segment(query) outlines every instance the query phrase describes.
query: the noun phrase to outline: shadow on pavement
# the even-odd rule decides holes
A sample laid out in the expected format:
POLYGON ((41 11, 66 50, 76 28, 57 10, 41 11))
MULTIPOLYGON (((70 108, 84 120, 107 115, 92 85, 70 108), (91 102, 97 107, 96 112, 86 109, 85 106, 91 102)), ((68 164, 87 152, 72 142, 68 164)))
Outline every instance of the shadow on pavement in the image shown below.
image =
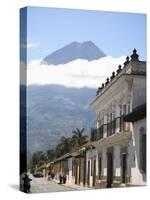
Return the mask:
POLYGON ((19 191, 19 185, 15 184, 11 184, 8 186, 17 191, 19 191))

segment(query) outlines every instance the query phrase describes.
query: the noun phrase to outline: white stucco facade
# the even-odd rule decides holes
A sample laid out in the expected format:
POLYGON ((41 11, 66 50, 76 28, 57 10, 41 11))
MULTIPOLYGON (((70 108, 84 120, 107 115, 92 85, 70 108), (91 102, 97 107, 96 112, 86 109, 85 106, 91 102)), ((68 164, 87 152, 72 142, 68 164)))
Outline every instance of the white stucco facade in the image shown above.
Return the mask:
POLYGON ((68 160, 68 169, 67 180, 70 184, 72 181, 72 162, 73 158, 71 157, 72 158, 68 158, 67 162, 68 160))
MULTIPOLYGON (((134 49, 130 62, 128 57, 123 68, 119 67, 116 76, 113 71, 111 78, 107 78, 106 83, 101 85, 102 86, 97 93, 96 99, 91 103, 91 108, 95 110, 96 114, 96 126, 93 130, 92 137, 93 145, 97 151, 97 155, 101 154, 102 159, 102 163, 100 165, 101 169, 96 170, 97 172, 96 180, 100 183, 102 181, 106 183, 105 186, 108 187, 115 187, 121 185, 146 185, 146 174, 145 170, 144 165, 141 160, 141 155, 144 156, 143 151, 140 146, 144 144, 140 143, 141 139, 140 132, 141 128, 146 134, 146 117, 140 115, 139 118, 137 108, 146 103, 146 63, 138 60, 138 56, 134 49), (127 116, 131 113, 133 113, 130 120, 126 120, 125 116, 127 116), (142 165, 143 170, 140 169, 140 165, 142 165), (132 112, 137 111, 134 113, 132 112)), ((146 136, 144 134, 142 141, 145 141, 146 136)), ((97 156, 97 163, 99 162, 97 156)), ((99 168, 99 165, 96 166, 99 168)))
POLYGON ((88 151, 87 149, 86 156, 86 182, 89 187, 93 187, 93 172, 92 174, 93 168, 94 166, 93 165, 95 159, 96 168, 94 169, 96 169, 95 176, 99 175, 98 174, 98 154, 96 149, 89 149, 88 151))
POLYGON ((119 66, 116 73, 114 71, 111 77, 106 79, 106 82, 98 90, 95 100, 89 106, 95 111, 96 115, 95 127, 92 128, 91 135, 91 139, 88 144, 86 144, 74 152, 62 157, 63 159, 59 159, 60 162, 56 162, 55 167, 55 174, 58 179, 61 169, 64 170, 67 176, 67 181, 70 183, 96 188, 112 187, 146 185, 146 62, 139 61, 138 56, 134 50, 130 60, 128 56, 123 67, 119 66))
POLYGON ((146 173, 142 172, 142 170, 140 168, 140 129, 143 127, 145 130, 146 132, 146 118, 139 120, 133 124, 133 134, 132 139, 129 144, 129 164, 128 173, 131 177, 131 179, 130 184, 137 185, 146 185, 146 173))

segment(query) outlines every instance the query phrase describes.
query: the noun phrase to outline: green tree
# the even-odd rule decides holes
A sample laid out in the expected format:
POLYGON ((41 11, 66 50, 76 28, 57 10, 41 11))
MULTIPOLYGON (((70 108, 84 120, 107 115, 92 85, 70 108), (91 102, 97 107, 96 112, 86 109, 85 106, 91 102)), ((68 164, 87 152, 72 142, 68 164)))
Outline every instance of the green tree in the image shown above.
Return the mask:
POLYGON ((83 135, 83 133, 85 129, 83 127, 82 129, 76 128, 76 130, 73 130, 72 133, 73 133, 72 138, 72 142, 71 142, 74 147, 78 147, 82 145, 87 142, 88 136, 87 135, 83 135))
POLYGON ((55 158, 55 150, 53 149, 49 149, 49 151, 48 149, 46 153, 49 161, 53 161, 55 158))
POLYGON ((48 158, 46 154, 44 154, 46 153, 42 151, 38 151, 34 153, 31 159, 31 168, 33 172, 35 168, 38 167, 39 167, 44 164, 48 161, 48 158))
POLYGON ((71 138, 70 137, 66 137, 62 136, 59 143, 57 145, 55 151, 56 157, 58 157, 64 154, 69 152, 70 151, 72 146, 71 145, 71 138))

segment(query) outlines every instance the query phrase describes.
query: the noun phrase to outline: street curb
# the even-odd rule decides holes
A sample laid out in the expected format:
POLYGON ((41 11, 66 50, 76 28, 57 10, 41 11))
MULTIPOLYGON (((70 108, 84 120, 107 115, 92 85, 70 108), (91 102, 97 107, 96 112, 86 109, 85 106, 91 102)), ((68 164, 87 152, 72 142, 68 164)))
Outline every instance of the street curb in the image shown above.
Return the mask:
MULTIPOLYGON (((82 191, 86 190, 90 190, 90 188, 79 189, 74 187, 69 186, 65 184, 60 184, 61 185, 65 187, 67 187, 75 190, 82 191)), ((59 182, 59 181, 53 179, 52 181, 58 184, 60 183, 59 182)))

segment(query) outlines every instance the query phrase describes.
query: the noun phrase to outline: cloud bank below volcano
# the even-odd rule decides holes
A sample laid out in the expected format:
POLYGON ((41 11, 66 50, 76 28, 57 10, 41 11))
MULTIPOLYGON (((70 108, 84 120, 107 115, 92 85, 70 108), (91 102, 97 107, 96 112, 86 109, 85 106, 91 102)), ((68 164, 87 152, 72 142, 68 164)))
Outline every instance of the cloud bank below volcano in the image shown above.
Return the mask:
POLYGON ((41 60, 34 60, 27 64, 27 85, 33 85, 56 84, 63 85, 66 87, 76 87, 80 88, 83 87, 96 88, 101 85, 101 83, 105 82, 106 78, 111 76, 112 72, 117 70, 119 64, 122 64, 125 60, 125 56, 120 57, 118 58, 114 58, 110 56, 106 56, 106 57, 98 59, 99 60, 90 61, 78 59, 66 64, 62 64, 55 66, 56 65, 51 65, 41 64, 41 60))

